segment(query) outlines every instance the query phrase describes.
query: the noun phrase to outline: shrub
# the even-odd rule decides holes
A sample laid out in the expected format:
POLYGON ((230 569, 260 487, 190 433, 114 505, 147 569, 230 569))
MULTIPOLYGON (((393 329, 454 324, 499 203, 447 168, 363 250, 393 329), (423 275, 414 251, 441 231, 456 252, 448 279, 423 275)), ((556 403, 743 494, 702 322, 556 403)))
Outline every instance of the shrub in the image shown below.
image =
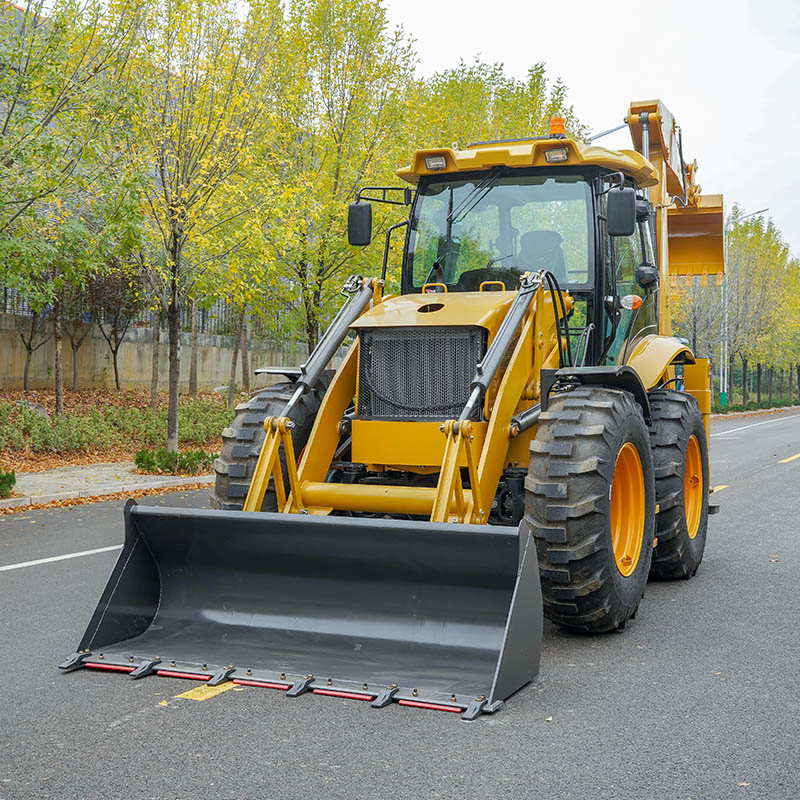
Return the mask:
POLYGON ((5 471, 0 468, 0 498, 8 497, 16 483, 15 471, 5 471))
POLYGON ((8 403, 0 401, 0 451, 8 447, 15 449, 22 449, 24 446, 24 438, 17 422, 12 418, 15 407, 8 403))
POLYGON ((135 455, 134 460, 138 469, 144 472, 182 474, 196 474, 210 470, 217 455, 200 450, 187 451, 183 453, 170 452, 165 448, 160 448, 154 451, 146 449, 139 450, 135 455))

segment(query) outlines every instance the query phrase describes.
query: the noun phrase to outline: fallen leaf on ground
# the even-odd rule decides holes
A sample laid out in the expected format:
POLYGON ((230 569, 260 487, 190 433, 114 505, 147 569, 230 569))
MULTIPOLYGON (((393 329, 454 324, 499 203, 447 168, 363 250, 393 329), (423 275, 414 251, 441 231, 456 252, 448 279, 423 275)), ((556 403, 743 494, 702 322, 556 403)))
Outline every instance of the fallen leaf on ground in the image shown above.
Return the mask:
MULTIPOLYGON (((89 497, 74 498, 55 501, 48 503, 40 503, 13 508, 0 508, 0 517, 16 513, 53 508, 57 509, 80 505, 131 498, 136 498, 158 494, 181 492, 188 492, 203 489, 207 489, 214 484, 207 482, 199 482, 193 484, 161 488, 155 488, 125 492, 120 492, 89 497)), ((20 517, 19 520, 28 519, 25 517, 20 517)))

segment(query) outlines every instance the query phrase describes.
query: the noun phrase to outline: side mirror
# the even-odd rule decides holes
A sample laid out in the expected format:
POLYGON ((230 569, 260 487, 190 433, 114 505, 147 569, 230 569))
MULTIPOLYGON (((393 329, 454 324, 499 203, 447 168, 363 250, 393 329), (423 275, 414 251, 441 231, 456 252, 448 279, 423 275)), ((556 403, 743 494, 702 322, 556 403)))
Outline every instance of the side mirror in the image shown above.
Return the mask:
POLYGON ((371 204, 367 201, 350 203, 348 209, 348 240, 350 245, 357 246, 365 246, 370 244, 372 229, 372 209, 371 204))
POLYGON ((640 265, 635 272, 635 277, 641 288, 646 288, 658 282, 659 276, 658 269, 654 266, 646 263, 640 265))
POLYGON ((607 194, 607 231, 610 236, 629 236, 634 233, 636 222, 636 197, 635 190, 631 187, 621 187, 617 189, 611 189, 607 194))

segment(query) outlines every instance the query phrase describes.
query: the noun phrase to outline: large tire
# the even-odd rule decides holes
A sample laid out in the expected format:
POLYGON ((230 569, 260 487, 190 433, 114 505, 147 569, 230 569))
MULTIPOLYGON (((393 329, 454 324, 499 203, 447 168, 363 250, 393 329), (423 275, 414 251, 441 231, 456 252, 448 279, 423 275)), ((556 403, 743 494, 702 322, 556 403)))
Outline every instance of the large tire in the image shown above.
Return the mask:
MULTIPOLYGON (((252 396, 248 402, 237 406, 235 419, 222 433, 223 443, 222 452, 214 464, 216 475, 215 488, 211 498, 212 507, 223 510, 241 510, 248 491, 257 460, 265 438, 264 421, 268 416, 278 416, 297 389, 296 383, 284 382, 261 389, 252 396)), ((295 451, 298 458, 308 439, 332 373, 325 371, 314 389, 303 396, 293 409, 290 418, 296 424, 291 433, 295 451)), ((265 494, 261 511, 277 511, 277 499, 272 481, 265 494)), ((284 455, 281 451, 281 462, 286 476, 284 455)))
POLYGON ((651 576, 663 579, 690 578, 695 574, 702 560, 706 541, 708 517, 709 472, 707 439, 701 412, 694 397, 686 393, 668 389, 656 389, 649 393, 652 415, 651 438, 655 475, 656 501, 659 505, 656 528, 657 544, 654 551, 651 567, 651 576))
POLYGON ((536 436, 531 445, 531 456, 526 486, 525 517, 537 545, 545 615, 557 625, 579 632, 596 633, 623 628, 636 613, 646 586, 652 553, 655 522, 655 492, 650 442, 641 409, 628 392, 603 388, 580 388, 554 397, 539 420, 536 436))

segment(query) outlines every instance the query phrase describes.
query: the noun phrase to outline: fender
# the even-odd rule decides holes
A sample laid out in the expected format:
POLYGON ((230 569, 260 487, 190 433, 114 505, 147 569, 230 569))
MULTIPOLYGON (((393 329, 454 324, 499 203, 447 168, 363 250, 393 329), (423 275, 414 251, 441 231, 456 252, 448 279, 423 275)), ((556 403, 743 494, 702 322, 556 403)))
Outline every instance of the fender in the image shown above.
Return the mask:
POLYGON ((668 367, 673 364, 695 364, 695 357, 691 349, 684 343, 672 337, 651 334, 644 337, 637 342, 626 362, 638 375, 644 387, 648 390, 656 386, 668 367))
POLYGON ((575 382, 585 385, 625 390, 631 393, 642 409, 646 424, 651 425, 651 414, 647 392, 638 373, 628 365, 616 366, 567 367, 555 370, 547 369, 541 369, 541 411, 547 410, 551 391, 555 383, 560 380, 575 382))

